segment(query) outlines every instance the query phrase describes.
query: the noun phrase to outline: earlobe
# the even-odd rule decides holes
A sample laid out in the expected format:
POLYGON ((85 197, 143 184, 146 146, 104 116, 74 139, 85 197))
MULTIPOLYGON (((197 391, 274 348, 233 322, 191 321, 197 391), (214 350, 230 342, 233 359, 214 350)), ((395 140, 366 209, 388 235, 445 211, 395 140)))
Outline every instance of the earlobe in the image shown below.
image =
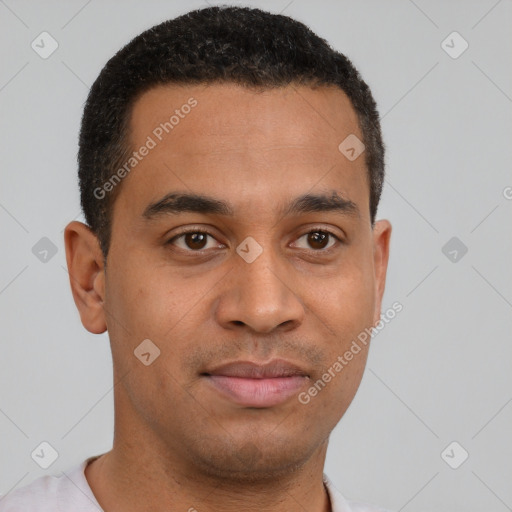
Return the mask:
POLYGON ((386 278, 389 256, 389 250, 392 227, 389 221, 385 220, 380 220, 375 223, 373 231, 374 255, 375 287, 375 299, 374 324, 380 320, 382 300, 385 288, 386 278))
POLYGON ((105 276, 102 252, 97 237, 87 225, 77 221, 72 221, 66 226, 64 236, 65 241, 66 257, 71 288, 74 300, 79 312, 82 323, 87 330, 95 334, 101 334, 107 330, 106 317, 104 310, 105 286, 105 276))

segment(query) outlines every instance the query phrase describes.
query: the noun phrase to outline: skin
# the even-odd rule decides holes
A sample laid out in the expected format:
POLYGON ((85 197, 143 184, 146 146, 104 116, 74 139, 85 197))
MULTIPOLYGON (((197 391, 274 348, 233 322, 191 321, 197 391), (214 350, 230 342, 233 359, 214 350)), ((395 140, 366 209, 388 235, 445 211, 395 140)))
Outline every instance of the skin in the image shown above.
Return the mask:
POLYGON ((259 92, 228 83, 205 86, 159 86, 144 93, 135 103, 130 123, 133 149, 139 148, 158 124, 193 96, 199 104, 124 178, 114 206, 111 244, 105 268, 97 237, 83 224, 74 220, 65 229, 65 244, 72 291, 84 328, 95 334, 108 329, 114 362, 115 437, 112 449, 86 467, 86 478, 105 512, 158 510, 239 511, 287 511, 302 508, 311 512, 329 512, 331 504, 321 481, 329 435, 348 408, 360 384, 367 357, 365 347, 305 406, 295 396, 276 407, 253 408, 237 405, 206 384, 201 372, 224 363, 240 360, 262 363, 281 357, 308 371, 301 391, 306 391, 350 346, 359 333, 379 321, 388 260, 391 224, 380 219, 372 229, 369 212, 369 189, 364 154, 351 163, 337 148, 350 133, 362 138, 355 112, 345 94, 337 88, 292 86, 259 92), (171 191, 202 193, 230 203, 234 216, 188 212, 163 215, 148 222, 142 215, 146 207, 171 191), (282 206, 305 193, 334 193, 357 204, 358 214, 333 211, 283 215, 282 206), (147 338, 160 349, 160 356, 146 367, 134 355, 134 349, 147 338), (255 261, 247 264, 235 249, 249 235, 264 249, 255 261), (211 235, 201 247, 184 237, 175 239, 181 228, 206 228, 211 235), (329 238, 322 246, 309 234, 327 229, 344 242, 329 238))

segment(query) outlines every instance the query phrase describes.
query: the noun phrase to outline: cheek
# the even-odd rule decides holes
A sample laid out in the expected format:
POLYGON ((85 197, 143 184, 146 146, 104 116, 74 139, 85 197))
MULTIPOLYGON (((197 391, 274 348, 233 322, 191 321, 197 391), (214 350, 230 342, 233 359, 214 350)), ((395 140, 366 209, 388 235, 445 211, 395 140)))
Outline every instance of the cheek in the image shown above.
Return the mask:
POLYGON ((337 349, 342 348, 352 337, 356 337, 359 333, 372 324, 374 304, 374 293, 373 270, 359 263, 355 264, 346 263, 320 287, 318 283, 311 282, 307 288, 308 292, 308 306, 316 313, 317 319, 323 321, 325 326, 332 335, 337 337, 339 343, 337 349))
POLYGON ((127 327, 124 335, 139 337, 158 337, 166 334, 191 307, 193 300, 198 294, 196 287, 181 287, 179 276, 173 276, 173 271, 169 268, 148 263, 144 264, 142 258, 132 257, 117 265, 108 282, 109 293, 107 294, 109 311, 127 327))
POLYGON ((108 326, 114 361, 122 371, 127 371, 140 364, 134 356, 134 351, 146 338, 153 342, 160 352, 157 361, 175 375, 181 375, 181 361, 191 342, 191 336, 197 335, 198 325, 205 323, 205 303, 213 286, 219 277, 197 279, 192 282, 183 278, 172 266, 152 263, 143 264, 134 257, 120 261, 116 266, 112 265, 113 271, 108 278, 107 292, 108 326))

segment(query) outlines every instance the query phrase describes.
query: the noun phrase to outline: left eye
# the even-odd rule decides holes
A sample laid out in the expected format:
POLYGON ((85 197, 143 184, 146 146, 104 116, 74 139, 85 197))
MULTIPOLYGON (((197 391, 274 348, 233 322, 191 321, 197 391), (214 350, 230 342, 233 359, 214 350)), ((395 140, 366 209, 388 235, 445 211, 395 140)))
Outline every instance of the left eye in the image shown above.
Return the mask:
POLYGON ((315 230, 307 233, 298 238, 298 242, 299 241, 304 238, 309 247, 300 247, 305 249, 324 250, 331 248, 336 242, 341 240, 331 232, 319 230, 315 230))

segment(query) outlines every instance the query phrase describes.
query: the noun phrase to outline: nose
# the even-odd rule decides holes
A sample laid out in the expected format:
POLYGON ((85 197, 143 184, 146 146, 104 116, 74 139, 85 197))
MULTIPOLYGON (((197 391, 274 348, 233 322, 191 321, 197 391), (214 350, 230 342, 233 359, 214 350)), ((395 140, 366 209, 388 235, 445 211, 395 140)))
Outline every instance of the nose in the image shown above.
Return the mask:
POLYGON ((297 292, 298 288, 283 265, 278 265, 277 258, 269 250, 265 250, 253 263, 248 263, 237 256, 234 263, 235 267, 227 276, 221 294, 216 302, 216 317, 219 324, 228 329, 241 328, 245 327, 256 333, 268 334, 275 330, 290 330, 296 328, 303 322, 305 313, 304 305, 297 292))

